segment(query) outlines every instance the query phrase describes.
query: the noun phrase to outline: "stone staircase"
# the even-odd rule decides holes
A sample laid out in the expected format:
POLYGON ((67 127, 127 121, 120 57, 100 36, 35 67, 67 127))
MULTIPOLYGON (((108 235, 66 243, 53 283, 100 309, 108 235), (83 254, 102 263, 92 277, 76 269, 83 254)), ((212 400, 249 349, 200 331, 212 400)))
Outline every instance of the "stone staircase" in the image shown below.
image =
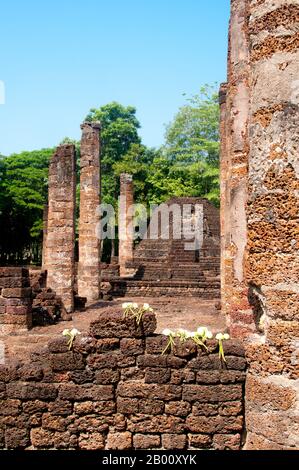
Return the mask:
POLYGON ((116 264, 107 266, 102 272, 102 281, 108 281, 113 285, 113 297, 121 297, 125 296, 134 297, 148 296, 153 297, 157 296, 174 297, 196 297, 204 299, 220 299, 220 229, 219 210, 207 201, 199 198, 179 198, 170 200, 167 204, 202 204, 204 217, 203 236, 203 243, 200 250, 186 250, 186 243, 191 243, 187 240, 178 240, 171 238, 167 241, 161 237, 157 240, 146 238, 135 249, 133 261, 126 264, 135 274, 131 277, 122 278, 118 276, 116 264))

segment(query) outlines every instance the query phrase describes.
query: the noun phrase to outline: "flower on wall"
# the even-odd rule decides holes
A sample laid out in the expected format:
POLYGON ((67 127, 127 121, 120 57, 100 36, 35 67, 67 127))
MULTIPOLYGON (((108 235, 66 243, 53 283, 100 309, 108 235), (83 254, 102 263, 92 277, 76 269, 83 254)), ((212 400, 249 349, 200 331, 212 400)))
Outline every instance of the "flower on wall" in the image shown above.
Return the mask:
POLYGON ((142 320, 143 316, 146 312, 153 312, 153 310, 150 306, 149 304, 145 303, 141 306, 138 305, 140 304, 134 303, 124 303, 123 302, 122 307, 124 311, 124 318, 134 318, 138 326, 139 326, 142 320))
POLYGON ((76 337, 76 336, 81 335, 81 332, 79 331, 75 328, 71 329, 65 329, 62 333, 62 335, 69 338, 68 343, 67 342, 70 351, 71 350, 73 346, 73 343, 76 337))

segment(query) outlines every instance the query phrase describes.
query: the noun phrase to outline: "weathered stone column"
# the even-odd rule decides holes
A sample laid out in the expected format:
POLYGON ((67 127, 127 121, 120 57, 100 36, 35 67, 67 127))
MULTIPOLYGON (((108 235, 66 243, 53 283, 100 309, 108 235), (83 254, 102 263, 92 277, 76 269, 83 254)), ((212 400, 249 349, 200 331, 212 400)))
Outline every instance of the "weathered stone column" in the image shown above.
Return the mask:
POLYGON ((298 285, 299 273, 299 82, 299 1, 278 0, 265 2, 251 1, 249 30, 251 46, 252 88, 251 92, 249 176, 248 213, 248 251, 247 278, 250 288, 257 322, 260 322, 260 335, 256 334, 247 350, 250 366, 246 389, 246 401, 247 449, 299 449, 298 417, 299 393, 299 291, 298 285))
POLYGON ((81 297, 86 297, 89 302, 95 301, 99 299, 100 287, 100 240, 97 231, 99 227, 100 215, 98 208, 100 200, 100 123, 96 122, 86 122, 82 124, 81 157, 80 165, 81 169, 80 182, 80 210, 79 233, 79 254, 78 277, 78 292, 81 297))
POLYGON ((134 243, 133 224, 133 206, 134 202, 133 187, 133 180, 132 175, 126 174, 125 173, 120 175, 120 196, 119 219, 119 254, 120 276, 130 276, 132 273, 132 269, 126 267, 126 263, 133 260, 133 247, 134 243))
POLYGON ((248 0, 231 0, 231 16, 229 38, 228 83, 221 91, 221 212, 222 240, 222 310, 226 315, 232 336, 242 336, 254 331, 255 327, 251 306, 248 301, 248 287, 246 282, 245 269, 247 234, 247 225, 246 214, 247 192, 248 156, 249 147, 248 138, 248 126, 250 95, 249 81, 250 67, 248 27, 248 0))
POLYGON ((51 160, 49 170, 48 224, 47 231, 45 261, 47 272, 47 286, 54 290, 57 295, 61 297, 63 304, 67 312, 72 312, 74 305, 74 255, 75 233, 76 181, 75 154, 75 145, 66 144, 58 147, 51 160))
POLYGON ((44 205, 43 216, 43 237, 42 256, 42 268, 45 269, 46 263, 47 250, 46 246, 47 242, 48 222, 48 205, 44 205))

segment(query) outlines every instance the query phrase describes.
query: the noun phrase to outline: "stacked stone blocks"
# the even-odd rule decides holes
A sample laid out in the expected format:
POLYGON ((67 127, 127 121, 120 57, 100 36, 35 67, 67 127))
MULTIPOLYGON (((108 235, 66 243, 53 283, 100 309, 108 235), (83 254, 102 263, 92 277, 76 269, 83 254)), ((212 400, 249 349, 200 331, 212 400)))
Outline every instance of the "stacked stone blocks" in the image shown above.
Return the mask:
POLYGON ((0 388, 1 392, 0 411, 0 447, 10 449, 117 449, 240 449, 243 426, 243 391, 246 365, 243 348, 238 341, 227 341, 225 349, 228 364, 225 368, 219 359, 217 343, 212 341, 208 345, 210 351, 208 355, 193 343, 177 344, 173 352, 161 355, 168 338, 154 334, 156 326, 155 316, 150 313, 145 314, 141 326, 137 326, 134 319, 124 319, 122 313, 115 312, 103 314, 90 325, 90 337, 77 337, 71 352, 64 337, 52 340, 46 348, 33 354, 30 363, 1 366, 0 371, 0 388))
POLYGON ((32 323, 32 313, 31 306, 32 302, 31 297, 31 291, 29 273, 27 269, 23 268, 0 268, 0 333, 3 335, 13 333, 19 330, 26 330, 30 328, 32 323))

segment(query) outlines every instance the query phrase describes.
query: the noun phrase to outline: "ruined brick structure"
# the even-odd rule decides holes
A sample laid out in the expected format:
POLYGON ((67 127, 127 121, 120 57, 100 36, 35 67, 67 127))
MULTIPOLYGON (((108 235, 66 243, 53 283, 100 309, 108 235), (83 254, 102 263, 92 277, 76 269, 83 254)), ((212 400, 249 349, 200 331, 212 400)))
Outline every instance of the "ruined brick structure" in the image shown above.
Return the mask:
POLYGON ((32 324, 31 293, 29 274, 28 270, 24 268, 0 268, 0 335, 4 335, 14 333, 21 330, 26 330, 30 328, 32 324))
MULTIPOLYGON (((205 299, 216 299, 220 297, 220 239, 219 210, 206 200, 199 198, 173 198, 165 204, 167 217, 161 232, 161 218, 156 239, 152 236, 150 223, 146 236, 134 251, 130 251, 130 257, 134 256, 131 262, 122 256, 123 244, 120 244, 120 259, 125 260, 127 272, 131 273, 131 277, 123 277, 121 273, 119 278, 113 265, 107 270, 103 271, 102 278, 113 285, 115 297, 127 295, 134 296, 168 296, 172 297, 181 296, 199 297, 205 299), (203 223, 199 228, 202 232, 202 244, 199 249, 188 250, 187 245, 194 240, 194 231, 190 239, 185 232, 181 239, 175 239, 173 229, 184 218, 184 207, 189 206, 195 208, 196 204, 202 208, 203 214, 203 223), (171 208, 176 208, 175 212, 179 214, 179 222, 175 220, 173 212, 167 212, 171 208)), ((186 228, 188 221, 184 220, 186 228)), ((129 246, 133 246, 131 240, 129 246)), ((193 216, 190 212, 189 218, 193 216)), ((157 210, 161 210, 161 205, 157 210)))
POLYGON ((134 237, 133 230, 133 206, 134 202, 133 185, 133 180, 132 175, 126 174, 121 174, 120 179, 120 196, 119 219, 119 266, 120 276, 125 276, 130 275, 132 270, 126 264, 133 260, 134 237))
POLYGON ((46 257, 47 236, 48 224, 48 204, 46 204, 45 206, 44 204, 43 215, 43 235, 42 254, 42 268, 45 269, 46 257))
POLYGON ((51 159, 49 170, 48 218, 44 261, 47 271, 47 285, 57 293, 61 298, 65 308, 68 312, 72 312, 74 307, 74 297, 75 239, 76 179, 75 162, 75 146, 70 144, 66 144, 58 147, 51 159))
POLYGON ((82 297, 86 297, 89 302, 91 302, 99 299, 100 272, 100 242, 97 230, 99 229, 100 214, 98 209, 100 201, 100 123, 84 122, 81 127, 82 131, 80 169, 80 209, 79 232, 79 254, 78 277, 78 294, 82 297))
POLYGON ((298 38, 299 8, 297 0, 232 0, 228 81, 221 89, 221 107, 222 161, 221 168, 222 190, 222 290, 223 308, 233 335, 248 338, 247 354, 250 367, 246 390, 246 407, 247 449, 278 449, 299 448, 298 425, 298 387, 299 369, 298 268, 299 264, 298 245, 299 238, 298 213, 299 84, 298 80, 299 62, 298 38))
POLYGON ((225 343, 227 366, 222 365, 218 356, 218 343, 213 341, 208 342, 209 354, 189 341, 183 344, 177 343, 173 353, 161 354, 167 343, 167 338, 155 334, 156 320, 154 314, 146 313, 140 326, 136 326, 135 319, 124 319, 121 311, 101 316, 91 324, 89 335, 76 338, 73 349, 69 351, 66 338, 61 336, 50 341, 47 347, 33 353, 30 362, 0 365, 0 388, 2 400, 0 404, 0 447, 8 449, 84 449, 88 450, 111 449, 240 449, 244 419, 243 414, 243 389, 246 364, 243 347, 238 341, 229 341, 225 343))

